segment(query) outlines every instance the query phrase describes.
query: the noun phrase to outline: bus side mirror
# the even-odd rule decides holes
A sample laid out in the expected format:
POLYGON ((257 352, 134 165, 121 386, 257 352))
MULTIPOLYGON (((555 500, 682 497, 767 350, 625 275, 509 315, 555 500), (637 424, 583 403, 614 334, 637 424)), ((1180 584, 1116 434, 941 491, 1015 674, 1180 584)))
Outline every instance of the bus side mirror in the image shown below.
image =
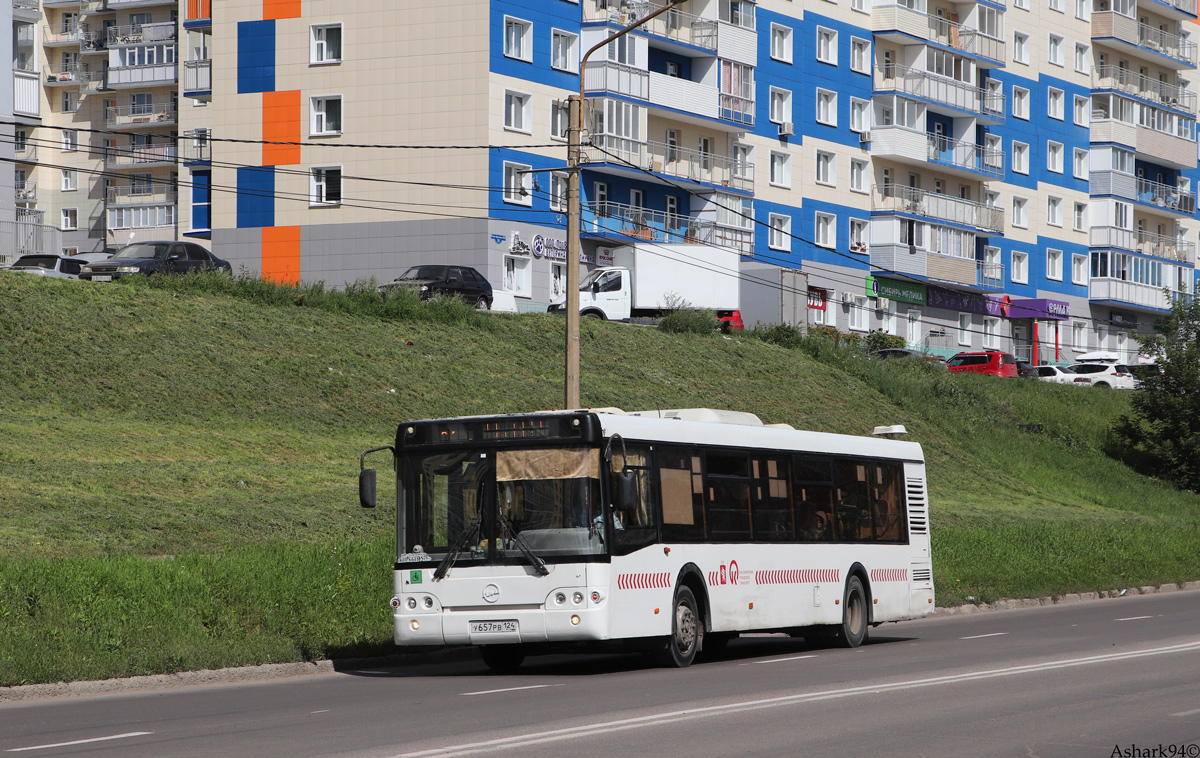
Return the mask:
POLYGON ((637 510, 637 489, 634 471, 622 471, 614 475, 614 505, 617 511, 624 513, 630 513, 637 510))
POLYGON ((372 508, 376 507, 376 471, 373 469, 365 469, 360 471, 359 480, 359 485, 360 505, 364 508, 372 508))

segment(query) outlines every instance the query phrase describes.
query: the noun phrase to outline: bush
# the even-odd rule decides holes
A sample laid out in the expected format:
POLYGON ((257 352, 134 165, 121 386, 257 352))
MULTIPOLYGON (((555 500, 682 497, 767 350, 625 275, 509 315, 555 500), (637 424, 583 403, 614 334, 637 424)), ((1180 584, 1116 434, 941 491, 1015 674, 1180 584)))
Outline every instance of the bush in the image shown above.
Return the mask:
POLYGON ((705 334, 710 335, 719 331, 721 325, 714 311, 688 307, 682 307, 671 311, 660 320, 658 328, 665 332, 679 334, 705 334))
POLYGON ((841 333, 835 327, 826 325, 812 327, 809 331, 809 337, 825 340, 831 342, 836 345, 840 342, 841 333))
POLYGON ((864 341, 864 346, 867 352, 873 352, 885 349, 895 349, 904 348, 906 345, 904 338, 897 335, 893 335, 880 331, 872 331, 866 337, 864 341))

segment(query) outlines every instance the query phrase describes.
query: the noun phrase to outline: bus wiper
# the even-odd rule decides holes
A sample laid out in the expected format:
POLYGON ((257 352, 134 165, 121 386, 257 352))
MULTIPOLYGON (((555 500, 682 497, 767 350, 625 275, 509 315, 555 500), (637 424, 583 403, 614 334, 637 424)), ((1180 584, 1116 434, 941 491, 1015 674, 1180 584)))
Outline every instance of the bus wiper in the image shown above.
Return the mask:
POLYGON ((459 555, 469 542, 472 542, 481 529, 482 510, 481 508, 474 521, 462 534, 437 567, 433 576, 434 581, 441 580, 453 565, 459 555))
POLYGON ((549 571, 546 566, 545 561, 535 554, 524 542, 520 534, 516 533, 507 518, 503 512, 503 508, 498 508, 497 511, 502 529, 507 532, 511 539, 526 558, 531 563, 538 574, 543 576, 548 575, 549 571))

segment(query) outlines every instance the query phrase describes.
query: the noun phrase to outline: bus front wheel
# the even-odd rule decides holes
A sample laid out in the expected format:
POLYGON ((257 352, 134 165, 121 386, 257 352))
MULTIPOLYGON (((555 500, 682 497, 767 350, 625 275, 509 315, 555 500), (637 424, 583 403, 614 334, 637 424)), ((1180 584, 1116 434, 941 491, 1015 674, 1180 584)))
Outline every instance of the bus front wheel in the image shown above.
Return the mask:
POLYGON ((480 648, 480 654, 483 661, 489 668, 497 672, 510 673, 518 669, 525 658, 525 653, 521 645, 488 645, 480 648))
POLYGON ((864 642, 867 636, 867 628, 868 624, 866 595, 861 582, 858 576, 851 576, 847 582, 843 600, 843 620, 838 632, 838 641, 843 647, 856 648, 864 642))
POLYGON ((698 612, 698 605, 692 592, 687 586, 679 586, 675 593, 672 623, 672 632, 664 649, 660 651, 656 657, 661 666, 682 668, 689 666, 694 660, 703 640, 703 622, 698 612))

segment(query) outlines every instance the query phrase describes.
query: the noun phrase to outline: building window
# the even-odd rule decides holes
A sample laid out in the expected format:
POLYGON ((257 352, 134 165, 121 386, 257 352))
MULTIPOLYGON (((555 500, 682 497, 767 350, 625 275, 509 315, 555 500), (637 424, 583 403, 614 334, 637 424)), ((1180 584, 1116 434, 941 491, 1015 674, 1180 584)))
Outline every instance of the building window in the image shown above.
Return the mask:
POLYGON ((776 250, 786 251, 790 251, 791 247, 790 227, 791 221, 791 217, 777 214, 769 214, 769 247, 776 250))
POLYGON ((342 27, 340 23, 331 25, 315 25, 311 28, 310 63, 317 64, 339 63, 342 59, 342 27))
POLYGON ((1073 119, 1075 124, 1079 126, 1089 126, 1090 122, 1090 98, 1085 96, 1074 96, 1074 110, 1073 119))
POLYGON ((1076 43, 1075 46, 1074 67, 1077 72, 1085 74, 1089 73, 1090 67, 1090 61, 1089 48, 1087 45, 1076 43))
POLYGON ((771 57, 776 60, 791 63, 793 59, 792 30, 790 27, 772 23, 771 28, 771 57))
POLYGON ((552 263, 550 275, 550 299, 553 302, 566 296, 566 270, 564 264, 558 263, 552 263))
POLYGON ((75 152, 78 148, 78 131, 71 129, 63 129, 61 132, 61 150, 64 152, 75 152))
POLYGON ((552 172, 550 176, 550 209, 556 211, 566 211, 568 204, 568 174, 560 172, 552 172))
POLYGON ((311 111, 310 136, 329 135, 341 134, 342 108, 341 97, 313 97, 311 101, 311 111))
POLYGON ((1063 4, 1064 0, 1049 0, 1049 9, 1060 13, 1064 13, 1064 8, 1063 4))
POLYGON ((869 253, 868 238, 869 222, 862 219, 850 219, 849 224, 849 249, 850 253, 865 254, 869 253))
POLYGON ((1048 249, 1046 255, 1046 277, 1051 280, 1058 281, 1062 281, 1063 271, 1063 254, 1061 250, 1048 249))
POLYGON ((1012 226, 1020 228, 1028 228, 1028 207, 1026 198, 1014 197, 1013 199, 1012 226))
POLYGON ((61 169, 61 185, 60 187, 62 191, 72 191, 77 190, 77 171, 73 169, 61 169))
POLYGON ((1048 59, 1051 64, 1058 66, 1064 66, 1064 42, 1063 37, 1054 34, 1050 34, 1048 44, 1048 59))
POLYGON ((504 125, 506 129, 527 133, 531 133, 531 95, 509 91, 505 91, 504 125))
POLYGON ((554 100, 551 106, 551 137, 557 139, 567 139, 569 126, 569 102, 564 100, 554 100))
POLYGON ((62 91, 60 111, 64 113, 69 113, 79 111, 79 93, 75 91, 62 91))
POLYGON ((1088 207, 1086 203, 1080 202, 1075 202, 1073 216, 1073 229, 1076 231, 1087 231, 1087 211, 1088 207))
POLYGON ((531 205, 532 174, 528 172, 532 168, 528 165, 506 162, 503 165, 503 198, 504 202, 523 205, 531 205))
POLYGON ((1059 120, 1063 120, 1065 116, 1064 113, 1064 91, 1052 87, 1047 89, 1047 109, 1049 117, 1059 120))
POLYGON ((958 316, 958 328, 957 341, 960 346, 970 346, 971 342, 971 336, 972 316, 968 313, 960 313, 958 316))
POLYGON ((1089 16, 1088 15, 1091 4, 1090 0, 1075 0, 1075 17, 1081 20, 1088 20, 1089 16))
POLYGON ((985 317, 983 320, 983 336, 982 341, 984 349, 998 349, 1000 346, 1000 319, 993 317, 985 317))
POLYGON ((790 164, 790 155, 778 152, 772 152, 770 158, 770 183, 775 186, 786 187, 791 187, 790 164))
POLYGON ((870 73, 871 56, 870 49, 870 41, 852 36, 851 47, 851 69, 856 72, 866 74, 870 73))
POLYGON ((816 156, 816 182, 820 184, 828 185, 832 186, 836 185, 836 159, 835 154, 823 151, 817 151, 816 156))
POLYGON ((1014 173, 1029 174, 1028 153, 1028 145, 1014 140, 1012 144, 1012 169, 1014 173))
POLYGON ((818 26, 816 43, 817 47, 816 53, 818 61, 834 65, 838 64, 837 37, 838 32, 818 26))
POLYGON ((1088 350, 1087 329, 1087 325, 1082 322, 1072 322, 1071 326, 1072 330, 1072 346, 1075 351, 1082 352, 1088 350))
POLYGON ((850 128, 852 132, 862 133, 868 131, 870 127, 869 116, 869 110, 870 102, 852 97, 851 102, 850 114, 851 118, 850 128))
POLYGON ((533 26, 530 22, 515 18, 505 16, 504 56, 525 61, 532 61, 532 32, 533 26))
POLYGON ((770 92, 770 109, 769 120, 775 123, 791 122, 791 91, 771 87, 770 92))
POLYGON ((1088 255, 1072 255, 1072 283, 1079 285, 1086 285, 1088 280, 1088 255))
POLYGON ((1014 86, 1012 92, 1012 115, 1017 118, 1029 120, 1029 90, 1027 89, 1014 86))
POLYGON ((1028 35, 1018 32, 1014 32, 1013 55, 1014 62, 1025 64, 1029 64, 1029 46, 1028 35))
POLYGON ((531 272, 530 259, 526 257, 510 256, 505 255, 504 260, 504 289, 518 296, 527 297, 531 296, 531 272))
POLYGON ((314 205, 339 205, 342 201, 342 167, 313 167, 311 171, 311 182, 310 203, 314 205))
POLYGON ((1051 141, 1047 143, 1047 169, 1052 172, 1057 173, 1063 173, 1063 144, 1051 141))
POLYGON ((816 119, 819 123, 831 126, 837 126, 837 96, 835 92, 818 89, 816 99, 816 119))
POLYGON ((850 162, 850 189, 855 192, 868 193, 868 187, 869 165, 867 161, 852 158, 850 162))
POLYGON ((1089 177, 1089 171, 1088 162, 1089 152, 1084 149, 1075 148, 1073 152, 1073 174, 1077 179, 1087 180, 1089 177))
POLYGON ((77 230, 78 226, 78 213, 76 208, 62 208, 60 214, 60 230, 65 231, 70 231, 77 230))
POLYGON ((551 63, 553 68, 573 73, 578 73, 578 35, 558 30, 553 30, 552 35, 551 63))
POLYGON ((1047 223, 1053 226, 1062 227, 1062 198, 1051 196, 1047 198, 1047 223))
POLYGON ((822 247, 831 248, 835 247, 836 241, 836 215, 821 213, 816 213, 815 218, 815 244, 822 247))
POLYGON ((1014 251, 1012 255, 1011 278, 1013 282, 1022 284, 1027 283, 1028 273, 1027 269, 1028 259, 1028 254, 1014 251))
POLYGON ((849 320, 849 329, 856 331, 867 331, 869 324, 869 309, 867 296, 854 296, 850 305, 849 320))
POLYGON ((851 0, 851 6, 852 10, 864 13, 870 13, 870 10, 867 4, 868 0, 851 0))

